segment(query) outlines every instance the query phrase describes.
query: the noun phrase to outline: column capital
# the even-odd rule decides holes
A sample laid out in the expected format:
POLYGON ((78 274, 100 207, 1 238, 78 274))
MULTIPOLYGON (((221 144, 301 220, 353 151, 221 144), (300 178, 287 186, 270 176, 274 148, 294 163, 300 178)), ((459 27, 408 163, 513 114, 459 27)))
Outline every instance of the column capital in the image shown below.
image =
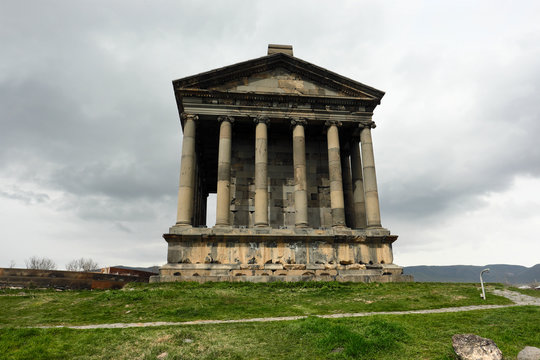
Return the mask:
POLYGON ((227 121, 232 124, 235 120, 234 117, 226 115, 221 115, 216 119, 221 123, 223 121, 227 121))
POLYGON ((305 118, 290 118, 291 127, 292 126, 297 126, 295 125, 306 126, 307 124, 307 119, 305 118))
POLYGON ((181 118, 184 120, 190 120, 197 121, 199 119, 198 115, 193 114, 189 114, 184 112, 182 113, 181 114, 181 118))
POLYGON ((358 125, 360 129, 367 128, 373 129, 376 128, 376 125, 374 121, 368 121, 370 122, 361 123, 358 125))
POLYGON ((329 127, 331 126, 335 126, 339 127, 342 126, 342 122, 335 120, 327 120, 325 123, 325 125, 329 127))
POLYGON ((257 116, 253 118, 254 123, 262 123, 269 124, 270 120, 269 117, 260 115, 257 116))

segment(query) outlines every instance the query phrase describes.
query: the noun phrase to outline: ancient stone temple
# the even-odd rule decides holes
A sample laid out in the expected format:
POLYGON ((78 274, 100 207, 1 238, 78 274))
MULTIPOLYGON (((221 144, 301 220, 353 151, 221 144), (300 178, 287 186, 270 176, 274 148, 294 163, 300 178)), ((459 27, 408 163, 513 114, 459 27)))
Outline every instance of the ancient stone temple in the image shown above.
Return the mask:
POLYGON ((385 93, 294 57, 292 46, 270 45, 266 56, 173 81, 183 134, 177 220, 164 237, 168 244, 167 264, 160 268, 160 275, 153 281, 289 281, 312 280, 365 281, 407 281, 412 279, 402 274, 402 268, 393 264, 392 243, 398 238, 381 225, 371 130, 376 127, 371 116, 385 93), (216 226, 206 227, 207 199, 209 193, 217 193, 216 226))

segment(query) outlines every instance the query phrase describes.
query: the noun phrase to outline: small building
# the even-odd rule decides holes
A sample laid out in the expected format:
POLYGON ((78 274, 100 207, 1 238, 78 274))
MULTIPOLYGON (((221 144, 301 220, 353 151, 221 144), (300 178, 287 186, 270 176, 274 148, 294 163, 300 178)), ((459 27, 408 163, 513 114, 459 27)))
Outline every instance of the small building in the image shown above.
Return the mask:
POLYGON ((156 273, 145 271, 127 268, 119 267, 106 267, 100 269, 100 272, 105 274, 124 275, 137 277, 145 279, 149 279, 152 276, 156 275, 156 273))
POLYGON ((402 274, 402 268, 394 264, 391 244, 398 238, 381 224, 371 132, 375 127, 372 117, 383 96, 384 92, 324 69, 293 56, 292 45, 269 45, 267 55, 262 57, 173 81, 183 135, 177 221, 163 237, 168 243, 167 263, 160 268, 160 275, 150 281, 283 281, 316 280, 360 281, 410 281, 413 277, 402 274), (210 193, 217 193, 216 226, 206 227, 207 199, 210 193))

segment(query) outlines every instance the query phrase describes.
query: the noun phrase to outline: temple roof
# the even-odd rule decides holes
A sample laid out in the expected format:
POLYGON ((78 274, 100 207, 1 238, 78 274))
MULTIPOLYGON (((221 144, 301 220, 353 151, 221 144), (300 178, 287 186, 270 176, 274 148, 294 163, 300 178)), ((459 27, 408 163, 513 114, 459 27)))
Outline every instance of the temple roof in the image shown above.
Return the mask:
POLYGON ((225 93, 242 95, 251 94, 278 95, 288 95, 304 97, 353 99, 369 102, 376 106, 384 96, 384 92, 333 72, 283 52, 277 52, 269 55, 212 70, 172 81, 177 98, 181 98, 183 93, 189 91, 193 97, 193 92, 225 93))

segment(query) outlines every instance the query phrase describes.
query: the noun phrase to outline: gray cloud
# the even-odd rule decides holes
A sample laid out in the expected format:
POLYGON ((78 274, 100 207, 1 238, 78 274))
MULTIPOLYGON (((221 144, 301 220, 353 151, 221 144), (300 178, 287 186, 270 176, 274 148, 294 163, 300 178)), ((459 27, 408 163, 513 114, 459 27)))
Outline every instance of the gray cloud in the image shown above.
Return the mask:
POLYGON ((37 193, 30 191, 21 190, 16 188, 9 191, 0 191, 0 197, 3 197, 9 199, 17 200, 22 202, 27 205, 30 205, 38 203, 42 203, 46 202, 51 198, 47 194, 43 193, 37 193))
POLYGON ((482 196, 489 192, 506 190, 517 175, 539 176, 540 172, 540 152, 535 135, 540 133, 540 103, 535 100, 540 82, 540 70, 533 59, 540 55, 539 43, 527 41, 521 50, 524 54, 515 57, 511 63, 505 65, 496 60, 499 50, 496 43, 483 55, 471 54, 471 64, 463 64, 462 54, 448 54, 443 62, 435 55, 429 56, 431 63, 422 58, 411 57, 400 64, 399 68, 406 72, 397 87, 401 101, 391 115, 396 121, 389 124, 383 117, 376 132, 383 132, 380 146, 383 157, 381 184, 385 211, 411 218, 425 217, 429 218, 483 206, 482 196), (426 94, 405 90, 413 82, 416 89, 423 88, 437 91, 426 94))

